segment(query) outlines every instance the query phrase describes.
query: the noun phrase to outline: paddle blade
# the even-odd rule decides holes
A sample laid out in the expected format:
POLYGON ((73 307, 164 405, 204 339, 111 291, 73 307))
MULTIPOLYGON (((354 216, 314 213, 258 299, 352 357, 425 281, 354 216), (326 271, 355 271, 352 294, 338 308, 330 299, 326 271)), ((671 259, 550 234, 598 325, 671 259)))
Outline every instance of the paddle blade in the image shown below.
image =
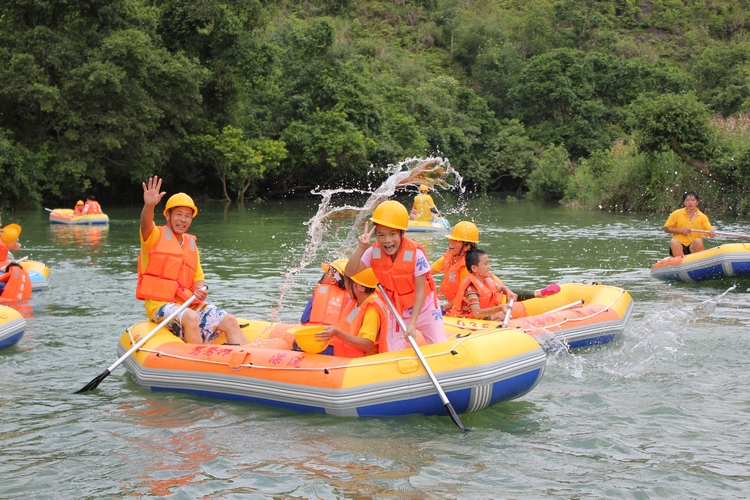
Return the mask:
POLYGON ((450 415, 453 421, 464 434, 470 431, 464 427, 462 423, 450 402, 444 404, 446 409, 450 415))
POLYGON ((95 378, 89 382, 86 386, 85 386, 74 393, 78 394, 86 392, 91 391, 97 388, 100 383, 111 373, 109 369, 107 369, 95 378))

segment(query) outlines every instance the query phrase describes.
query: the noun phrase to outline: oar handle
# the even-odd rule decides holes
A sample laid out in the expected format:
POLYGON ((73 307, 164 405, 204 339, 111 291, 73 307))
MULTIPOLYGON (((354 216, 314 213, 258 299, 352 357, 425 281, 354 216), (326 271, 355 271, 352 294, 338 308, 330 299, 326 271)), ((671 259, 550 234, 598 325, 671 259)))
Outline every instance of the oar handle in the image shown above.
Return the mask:
MULTIPOLYGON (((750 238, 750 235, 745 235, 736 233, 724 232, 720 232, 714 231, 714 234, 720 236, 727 236, 741 238, 750 238)), ((691 232, 704 233, 709 233, 712 231, 708 230, 703 230, 691 229, 691 232)))
MULTIPOLYGON (((163 321, 147 334, 122 356, 107 369, 110 373, 128 357, 139 349, 153 336, 163 327, 165 326, 183 311, 189 307, 196 298, 195 293, 190 297, 172 313, 166 317, 163 321)), ((208 289, 205 285, 198 290, 208 289)))
POLYGON ((571 303, 546 312, 543 314, 550 314, 558 312, 576 307, 580 306, 584 304, 584 298, 579 300, 571 303))
POLYGON ((508 324, 509 321, 512 314, 512 309, 515 301, 514 297, 513 299, 512 297, 508 303, 508 308, 505 315, 504 320, 501 326, 501 328, 507 328, 508 324))
MULTIPOLYGON (((450 401, 440 385, 417 344, 415 339, 409 335, 406 335, 407 340, 413 349, 428 376, 432 382, 447 411, 448 411, 452 419, 462 432, 467 432, 467 429, 463 426, 450 401)), ((405 335, 407 329, 403 319, 394 306, 382 284, 378 283, 378 288, 391 312, 394 316, 405 335)))

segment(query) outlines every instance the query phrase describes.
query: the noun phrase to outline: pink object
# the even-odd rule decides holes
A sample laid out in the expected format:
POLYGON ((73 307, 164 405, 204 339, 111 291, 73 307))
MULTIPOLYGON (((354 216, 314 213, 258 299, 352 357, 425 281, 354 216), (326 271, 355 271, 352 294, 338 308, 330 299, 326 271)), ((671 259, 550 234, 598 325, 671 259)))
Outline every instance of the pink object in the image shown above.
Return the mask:
POLYGON ((560 286, 554 283, 540 290, 541 297, 543 298, 557 293, 560 292, 560 286))

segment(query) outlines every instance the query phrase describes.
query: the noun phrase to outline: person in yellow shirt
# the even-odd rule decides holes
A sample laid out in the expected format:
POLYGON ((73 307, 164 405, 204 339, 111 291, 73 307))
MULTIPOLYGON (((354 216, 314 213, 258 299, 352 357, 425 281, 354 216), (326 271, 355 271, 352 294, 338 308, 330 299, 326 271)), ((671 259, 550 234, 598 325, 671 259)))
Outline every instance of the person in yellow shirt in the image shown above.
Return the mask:
POLYGON ((706 250, 701 235, 702 234, 692 231, 696 229, 708 232, 709 237, 716 236, 707 216, 698 209, 699 197, 695 191, 685 191, 682 200, 684 208, 672 212, 664 226, 664 232, 673 235, 670 244, 670 256, 677 257, 706 250))
POLYGON ((205 301, 208 295, 195 237, 187 233, 198 210, 191 197, 184 193, 174 194, 168 199, 164 213, 167 225, 159 226, 154 225, 154 210, 166 193, 160 191, 162 180, 155 176, 143 184, 144 202, 140 220, 141 250, 138 262, 138 282, 136 290, 136 299, 144 300, 147 317, 155 323, 160 323, 178 309, 180 304, 195 294, 196 301, 165 327, 188 344, 210 344, 223 331, 226 335, 227 341, 232 344, 244 344, 248 343, 235 317, 218 307, 205 301))
POLYGON ((420 185, 419 188, 420 193, 414 197, 413 207, 410 216, 410 220, 423 221, 436 221, 439 215, 439 213, 432 198, 429 194, 429 187, 425 185, 420 185))

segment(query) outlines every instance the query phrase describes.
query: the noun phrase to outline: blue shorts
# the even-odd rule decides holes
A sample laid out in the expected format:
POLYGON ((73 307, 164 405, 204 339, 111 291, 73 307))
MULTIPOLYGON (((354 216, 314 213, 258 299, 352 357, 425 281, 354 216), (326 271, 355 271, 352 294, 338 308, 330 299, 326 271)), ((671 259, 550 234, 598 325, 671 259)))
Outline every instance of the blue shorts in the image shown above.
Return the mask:
MULTIPOLYGON (((199 317, 199 327, 202 340, 206 344, 212 342, 220 333, 217 329, 218 326, 228 313, 221 308, 212 304, 205 303, 195 310, 199 317)), ((156 323, 160 323, 167 317, 179 308, 180 306, 174 303, 166 303, 158 309, 151 320, 156 323)), ((185 311, 183 311, 172 320, 165 327, 176 336, 184 340, 181 323, 182 316, 185 311)))

